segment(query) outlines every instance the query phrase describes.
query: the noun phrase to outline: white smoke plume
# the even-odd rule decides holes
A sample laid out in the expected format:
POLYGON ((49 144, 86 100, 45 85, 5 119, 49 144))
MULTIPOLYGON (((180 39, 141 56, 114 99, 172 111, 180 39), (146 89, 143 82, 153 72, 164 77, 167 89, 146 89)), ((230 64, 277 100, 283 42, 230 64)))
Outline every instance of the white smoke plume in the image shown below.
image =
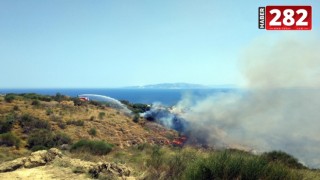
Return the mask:
POLYGON ((246 80, 246 84, 242 91, 238 91, 233 93, 224 93, 206 98, 193 103, 192 97, 188 96, 178 103, 176 108, 181 109, 189 109, 183 114, 183 118, 189 123, 189 131, 195 135, 205 138, 205 142, 216 147, 234 147, 236 146, 249 147, 258 151, 282 150, 295 156, 302 162, 311 167, 320 167, 320 90, 320 39, 313 37, 306 37, 303 39, 292 37, 284 37, 272 42, 266 38, 260 39, 256 41, 246 48, 241 63, 244 76, 246 80))

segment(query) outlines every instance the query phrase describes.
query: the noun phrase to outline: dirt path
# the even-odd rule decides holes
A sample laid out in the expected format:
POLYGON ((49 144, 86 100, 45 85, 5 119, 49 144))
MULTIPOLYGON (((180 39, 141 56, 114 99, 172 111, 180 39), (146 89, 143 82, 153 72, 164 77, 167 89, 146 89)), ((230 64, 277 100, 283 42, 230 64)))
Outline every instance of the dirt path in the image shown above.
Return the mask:
POLYGON ((75 179, 79 180, 90 179, 84 174, 77 174, 73 173, 71 169, 59 167, 56 167, 51 165, 49 166, 43 166, 32 168, 24 168, 13 171, 12 172, 0 173, 0 179, 7 180, 57 180, 66 180, 75 179))

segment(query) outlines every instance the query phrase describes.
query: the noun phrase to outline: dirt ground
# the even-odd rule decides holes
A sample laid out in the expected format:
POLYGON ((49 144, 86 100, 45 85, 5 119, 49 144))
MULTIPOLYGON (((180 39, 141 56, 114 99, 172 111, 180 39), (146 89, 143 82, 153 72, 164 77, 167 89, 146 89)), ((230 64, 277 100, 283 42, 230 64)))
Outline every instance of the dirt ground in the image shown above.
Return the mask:
POLYGON ((54 180, 71 180, 69 179, 85 180, 90 179, 87 175, 83 174, 77 174, 73 173, 71 169, 67 168, 58 167, 50 165, 48 166, 41 166, 33 168, 26 168, 18 169, 12 172, 0 173, 0 179, 7 180, 54 180))

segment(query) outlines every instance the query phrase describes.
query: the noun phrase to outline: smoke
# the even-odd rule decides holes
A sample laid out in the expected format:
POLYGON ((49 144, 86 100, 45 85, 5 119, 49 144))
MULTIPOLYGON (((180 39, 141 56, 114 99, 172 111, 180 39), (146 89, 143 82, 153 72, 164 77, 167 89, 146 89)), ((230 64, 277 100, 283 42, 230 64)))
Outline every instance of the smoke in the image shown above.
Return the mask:
POLYGON ((320 87, 320 79, 318 78, 320 75, 320 56, 319 52, 320 48, 319 43, 319 38, 314 35, 310 36, 304 36, 300 38, 289 36, 283 37, 279 40, 269 37, 260 38, 254 42, 245 50, 242 62, 242 67, 243 73, 247 81, 247 86, 250 88, 277 88, 300 87, 320 87))
POLYGON ((179 115, 189 124, 185 128, 186 132, 208 144, 218 148, 232 148, 253 149, 259 152, 274 150, 281 150, 289 153, 295 156, 303 163, 311 167, 320 167, 320 159, 318 155, 320 151, 320 51, 319 38, 311 37, 298 38, 292 37, 283 37, 277 40, 272 40, 265 38, 257 40, 245 49, 241 63, 241 68, 246 82, 244 87, 240 90, 232 92, 216 94, 200 100, 196 100, 191 96, 186 96, 174 107, 175 111, 179 111, 188 110, 179 115))

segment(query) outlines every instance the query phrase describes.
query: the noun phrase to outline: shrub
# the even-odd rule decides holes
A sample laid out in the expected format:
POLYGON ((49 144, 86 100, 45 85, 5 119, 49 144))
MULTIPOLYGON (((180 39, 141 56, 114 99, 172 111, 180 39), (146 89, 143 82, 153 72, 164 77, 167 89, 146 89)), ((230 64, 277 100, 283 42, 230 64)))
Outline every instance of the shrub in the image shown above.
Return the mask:
POLYGON ((48 116, 52 114, 53 114, 53 110, 51 109, 47 109, 46 111, 46 115, 48 115, 48 116))
POLYGON ((40 120, 36 118, 29 115, 24 115, 19 119, 19 123, 21 127, 22 127, 24 132, 27 133, 31 131, 31 130, 38 129, 46 129, 50 130, 51 128, 51 126, 48 121, 42 120, 40 120))
POLYGON ((62 145, 63 144, 70 144, 71 142, 71 138, 67 135, 59 132, 55 133, 52 132, 45 129, 38 129, 40 130, 36 130, 31 134, 30 134, 27 140, 28 142, 28 147, 31 149, 36 149, 40 147, 44 147, 49 148, 62 145))
POLYGON ((58 121, 57 124, 61 129, 65 129, 66 127, 66 123, 61 120, 62 121, 58 121))
POLYGON ((13 111, 19 111, 19 108, 16 104, 13 108, 13 111))
POLYGON ((12 128, 13 125, 15 121, 15 119, 13 115, 7 115, 6 117, 2 117, 0 120, 0 133, 4 133, 9 132, 12 128))
POLYGON ((304 165, 299 162, 296 158, 291 155, 281 151, 270 151, 272 152, 267 152, 262 155, 268 162, 278 162, 283 164, 291 168, 295 168, 300 169, 307 168, 304 165))
POLYGON ((153 168, 157 171, 160 169, 163 164, 165 164, 165 162, 164 153, 160 147, 161 146, 154 146, 152 150, 151 158, 147 161, 147 165, 152 167, 153 168))
POLYGON ((139 114, 135 114, 133 117, 133 122, 138 123, 140 118, 139 114))
POLYGON ((12 146, 16 146, 14 147, 19 148, 20 146, 20 141, 21 141, 19 137, 18 137, 14 134, 10 132, 6 132, 8 133, 1 134, 0 137, 0 145, 12 146))
POLYGON ((34 93, 23 93, 18 95, 21 96, 25 98, 26 99, 39 100, 49 102, 52 100, 52 97, 51 97, 47 95, 42 95, 34 93))
POLYGON ((13 94, 6 94, 6 96, 4 98, 6 102, 10 103, 17 97, 13 94))
POLYGON ((84 140, 80 140, 71 146, 71 151, 83 151, 88 152, 94 155, 102 155, 107 154, 110 152, 111 152, 113 146, 110 144, 106 142, 102 141, 96 141, 84 140))
POLYGON ((80 126, 84 126, 84 121, 82 120, 70 120, 65 123, 68 125, 73 125, 80 126))
POLYGON ((132 104, 130 110, 131 108, 133 112, 136 113, 142 113, 150 110, 150 106, 146 104, 142 104, 138 103, 136 104, 132 104))
POLYGON ((263 158, 259 156, 255 156, 242 153, 232 153, 228 151, 218 152, 210 154, 208 158, 200 158, 185 169, 184 174, 184 179, 246 179, 250 180, 259 179, 299 179, 299 175, 292 172, 289 168, 284 166, 280 164, 269 163, 263 158))
POLYGON ((134 113, 142 113, 150 110, 150 106, 146 104, 137 103, 135 104, 131 104, 129 101, 125 100, 120 100, 121 103, 125 105, 134 113))
POLYGON ((95 116, 91 116, 90 119, 92 121, 96 120, 95 119, 95 116))
POLYGON ((104 117, 105 116, 105 112, 99 112, 99 118, 101 121, 104 117))
POLYGON ((68 98, 60 93, 56 93, 56 94, 53 98, 55 101, 60 102, 64 100, 67 100, 68 98))
POLYGON ((90 135, 95 136, 96 136, 97 132, 95 128, 91 128, 88 132, 90 135))
POLYGON ((31 105, 35 106, 39 106, 40 105, 40 101, 38 100, 33 100, 31 104, 31 105))
POLYGON ((196 160, 197 159, 196 155, 198 155, 195 153, 197 152, 184 150, 185 151, 180 151, 177 153, 173 155, 172 155, 168 158, 166 163, 168 167, 167 166, 166 175, 166 179, 182 179, 182 177, 183 173, 190 163, 196 160))

